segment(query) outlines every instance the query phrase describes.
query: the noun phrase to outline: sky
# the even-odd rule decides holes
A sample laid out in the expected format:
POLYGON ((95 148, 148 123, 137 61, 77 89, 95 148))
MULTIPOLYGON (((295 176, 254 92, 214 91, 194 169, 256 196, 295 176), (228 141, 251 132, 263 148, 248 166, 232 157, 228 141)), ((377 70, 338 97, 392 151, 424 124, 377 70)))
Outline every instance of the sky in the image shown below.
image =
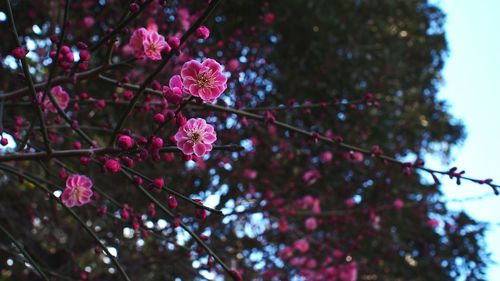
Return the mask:
MULTIPOLYGON (((447 16, 445 27, 450 51, 443 74, 445 82, 440 91, 439 97, 447 100, 450 105, 450 112, 456 117, 462 120, 466 127, 467 135, 465 142, 454 151, 454 158, 450 166, 455 166, 466 171, 466 175, 481 178, 493 178, 498 184, 500 180, 500 118, 499 114, 500 98, 500 0, 441 0, 434 2, 443 9, 447 16)), ((499 264, 492 264, 488 270, 488 281, 500 280, 500 197, 490 196, 480 200, 469 201, 461 203, 449 203, 448 206, 456 210, 464 210, 477 220, 492 223, 487 234, 487 250, 492 253, 492 258, 499 264)), ((444 181, 443 190, 448 199, 467 198, 484 194, 492 193, 489 187, 466 183, 458 187, 451 181, 444 181)))

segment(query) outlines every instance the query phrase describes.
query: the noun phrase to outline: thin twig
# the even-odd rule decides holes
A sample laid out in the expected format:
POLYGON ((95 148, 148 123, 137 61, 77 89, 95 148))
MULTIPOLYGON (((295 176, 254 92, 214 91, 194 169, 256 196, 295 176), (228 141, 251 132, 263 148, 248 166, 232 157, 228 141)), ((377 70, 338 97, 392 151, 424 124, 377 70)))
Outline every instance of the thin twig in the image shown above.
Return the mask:
POLYGON ((6 230, 1 224, 0 226, 0 231, 1 231, 9 238, 22 254, 29 262, 35 269, 39 274, 42 279, 46 281, 49 281, 49 279, 45 274, 41 267, 31 256, 21 243, 18 242, 11 233, 6 230))
MULTIPOLYGON (((36 95, 36 91, 34 85, 29 69, 28 65, 24 57, 20 59, 24 75, 27 82, 32 101, 36 111, 40 124, 44 144, 48 153, 50 153, 51 149, 47 131, 41 107, 38 103, 36 95)), ((17 47, 22 49, 23 48, 19 39, 11 6, 9 0, 5 0, 10 25, 17 47)))
MULTIPOLYGON (((23 153, 15 153, 0 155, 0 162, 16 161, 37 160, 47 160, 53 158, 63 158, 74 157, 89 156, 109 154, 109 155, 128 154, 132 154, 139 153, 141 149, 136 149, 124 150, 116 148, 107 147, 107 148, 80 149, 62 150, 54 151, 50 154, 46 151, 23 153)), ((239 151, 243 149, 241 145, 230 144, 228 145, 223 145, 213 146, 213 150, 224 151, 239 151)), ((182 152, 175 146, 166 146, 159 149, 159 152, 182 152)))

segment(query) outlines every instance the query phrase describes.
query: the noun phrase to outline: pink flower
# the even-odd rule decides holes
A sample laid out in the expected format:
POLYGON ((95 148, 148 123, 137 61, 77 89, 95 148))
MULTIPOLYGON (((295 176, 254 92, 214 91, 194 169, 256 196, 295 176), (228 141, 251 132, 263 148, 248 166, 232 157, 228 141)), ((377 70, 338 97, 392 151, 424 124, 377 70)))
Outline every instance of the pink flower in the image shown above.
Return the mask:
POLYGON ((319 171, 315 169, 307 171, 303 175, 303 179, 306 183, 308 186, 313 184, 322 177, 319 171))
POLYGON ((155 31, 149 31, 146 35, 143 42, 143 46, 145 55, 149 58, 153 60, 161 60, 161 54, 162 50, 167 52, 171 50, 170 46, 168 45, 163 36, 159 34, 155 31))
POLYGON ((257 176, 257 172, 256 170, 245 168, 247 169, 244 169, 243 173, 243 177, 249 179, 255 179, 257 176))
POLYGON ((353 162, 355 163, 359 163, 363 162, 364 158, 364 156, 361 152, 357 152, 351 151, 347 154, 348 159, 353 162))
POLYGON ((173 94, 178 95, 182 95, 183 83, 180 75, 173 75, 169 81, 169 86, 173 93, 173 94))
POLYGON ((299 252, 304 253, 308 251, 309 249, 309 244, 307 240, 305 239, 299 239, 301 240, 296 240, 293 245, 295 249, 297 249, 299 252))
POLYGON ((182 80, 180 75, 175 75, 170 78, 169 82, 169 86, 164 86, 162 90, 165 97, 168 101, 173 103, 174 104, 178 104, 181 102, 183 94, 183 85, 182 80))
POLYGON ((166 42, 164 37, 156 32, 156 30, 148 30, 144 28, 139 28, 133 32, 129 42, 129 46, 132 50, 135 57, 138 58, 142 58, 145 56, 153 60, 161 60, 161 55, 162 51, 167 51, 167 52, 171 50, 170 46, 166 42))
POLYGON ((342 281, 356 281, 358 273, 357 264, 356 262, 352 262, 347 264, 341 265, 339 267, 339 279, 342 281))
POLYGON ((228 64, 227 66, 227 70, 232 71, 234 71, 238 69, 240 65, 238 60, 236 59, 231 59, 228 64))
POLYGON ((354 207, 356 203, 354 199, 353 198, 349 198, 344 201, 344 202, 347 207, 350 208, 354 207))
POLYGON ((183 65, 181 72, 184 87, 188 90, 191 95, 202 98, 206 102, 212 102, 220 96, 227 87, 227 77, 223 74, 221 65, 213 59, 207 59, 200 63, 194 60, 190 60, 183 65))
POLYGON ((287 246, 286 246, 278 252, 280 253, 278 254, 281 259, 288 259, 293 256, 293 249, 291 247, 287 246))
POLYGON ((66 180, 66 188, 61 195, 61 199, 64 204, 69 207, 77 206, 81 206, 90 202, 93 193, 91 189, 93 185, 91 179, 86 176, 82 175, 75 174, 69 176, 66 180))
POLYGON ((212 143, 216 141, 217 138, 213 126, 207 124, 205 120, 200 118, 193 118, 189 119, 182 127, 181 126, 175 135, 175 139, 177 143, 177 147, 186 155, 192 155, 193 153, 197 156, 200 157, 204 155, 212 150, 212 143))
POLYGON ((306 219, 305 224, 306 229, 310 230, 311 231, 316 229, 317 227, 317 222, 315 218, 313 217, 309 217, 311 218, 306 219))
POLYGON ((12 50, 12 55, 17 59, 24 59, 28 52, 29 52, 27 48, 26 48, 17 47, 12 50))
MULTIPOLYGON (((51 89, 51 93, 57 102, 57 104, 62 108, 60 109, 64 110, 67 108, 70 98, 67 92, 63 90, 61 86, 56 86, 51 89)), ((42 104, 43 109, 55 113, 57 113, 57 108, 53 105, 48 96, 46 96, 42 104)), ((38 102, 42 102, 43 92, 38 92, 37 94, 37 98, 38 102)))
POLYGON ((95 24, 95 20, 94 17, 88 16, 86 16, 83 20, 83 24, 85 28, 89 28, 93 26, 95 24))
POLYGON ((440 221, 436 219, 430 219, 427 221, 427 225, 433 228, 437 228, 440 224, 440 221))
POLYGON ((147 36, 148 32, 145 28, 139 28, 134 31, 130 39, 129 44, 133 51, 133 53, 136 58, 140 58, 144 57, 144 53, 143 42, 147 36))
POLYGON ((275 19, 275 15, 272 13, 271 12, 267 13, 264 17, 264 22, 267 24, 271 24, 273 23, 275 19))
POLYGON ((404 207, 404 203, 402 199, 398 198, 394 200, 393 205, 396 210, 402 209, 404 207))
POLYGON ((287 231, 288 227, 288 221, 286 219, 282 218, 279 221, 279 226, 278 224, 279 231, 283 233, 287 231))
POLYGON ((330 163, 332 161, 333 157, 333 153, 329 151, 326 151, 320 154, 320 161, 323 163, 330 163))

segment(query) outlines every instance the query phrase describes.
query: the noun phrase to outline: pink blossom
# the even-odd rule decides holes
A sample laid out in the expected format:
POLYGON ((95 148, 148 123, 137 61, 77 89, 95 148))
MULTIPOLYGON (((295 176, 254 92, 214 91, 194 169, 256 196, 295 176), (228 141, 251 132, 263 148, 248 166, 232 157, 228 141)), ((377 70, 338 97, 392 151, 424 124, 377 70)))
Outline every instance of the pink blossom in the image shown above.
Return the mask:
POLYGON ((66 180, 66 188, 62 193, 61 198, 62 202, 68 207, 81 206, 90 202, 93 193, 91 189, 93 185, 91 179, 86 176, 82 175, 75 174, 69 176, 66 180))
POLYGON ((287 231, 288 227, 288 221, 286 219, 282 218, 279 221, 279 225, 278 227, 280 232, 283 233, 287 231))
POLYGON ((87 17, 84 17, 83 21, 83 25, 87 28, 88 28, 92 27, 95 23, 95 21, 94 17, 90 16, 85 16, 87 17))
POLYGON ((271 24, 273 23, 275 19, 275 15, 272 13, 271 12, 267 13, 264 17, 264 22, 267 24, 271 24))
POLYGON ((15 47, 13 51, 12 49, 12 54, 15 58, 20 60, 25 58, 28 53, 28 49, 26 48, 17 47, 16 49, 15 47))
POLYGON ((228 70, 230 71, 234 71, 239 68, 240 65, 238 60, 236 59, 231 59, 228 64, 227 67, 228 70))
POLYGON ((171 48, 176 49, 180 46, 180 39, 178 37, 174 36, 171 36, 167 37, 167 42, 170 46, 171 48))
POLYGON ((155 31, 148 31, 148 32, 145 37, 143 43, 144 52, 147 57, 153 60, 161 60, 162 56, 161 57, 161 52, 164 51, 168 52, 171 48, 170 47, 165 40, 163 36, 159 34, 155 31))
POLYGON ((436 219, 430 219, 427 221, 427 225, 433 228, 437 228, 440 224, 440 221, 436 219))
POLYGON ((302 198, 304 199, 302 199, 304 204, 306 208, 314 203, 314 199, 311 195, 307 195, 302 198))
POLYGON ((292 258, 290 262, 291 264, 292 265, 296 267, 300 267, 301 266, 306 262, 306 258, 304 257, 295 257, 293 258, 292 258))
POLYGON ((318 265, 317 264, 316 260, 312 259, 308 259, 306 265, 309 268, 314 268, 318 265))
POLYGON ((329 151, 326 151, 320 154, 320 159, 322 163, 330 163, 332 161, 333 157, 333 153, 329 151))
POLYGON ((305 224, 306 229, 310 230, 311 231, 316 229, 317 227, 317 222, 315 218, 313 217, 309 217, 311 218, 306 219, 305 224))
POLYGON ((342 281, 356 281, 358 273, 357 264, 356 262, 352 262, 347 264, 341 265, 339 267, 339 279, 342 281))
POLYGON ((321 176, 320 172, 318 170, 314 169, 315 170, 312 170, 305 172, 303 176, 303 180, 305 181, 308 186, 314 184, 321 176))
POLYGON ((200 63, 192 59, 184 64, 181 71, 181 75, 184 87, 188 90, 191 95, 202 98, 206 102, 212 102, 220 96, 227 87, 227 77, 223 74, 221 65, 216 61, 212 59, 207 59, 200 63))
POLYGON ((144 28, 139 28, 134 31, 131 37, 129 42, 129 46, 132 48, 134 56, 137 58, 143 58, 144 56, 144 50, 143 43, 148 33, 148 31, 144 28))
MULTIPOLYGON (((57 103, 62 110, 64 110, 67 108, 70 98, 67 92, 63 90, 61 86, 56 86, 51 89, 51 93, 57 102, 57 103)), ((43 109, 55 113, 57 113, 57 108, 53 105, 48 96, 46 96, 42 104, 43 109)), ((43 92, 38 92, 37 94, 37 98, 38 102, 42 102, 43 92)))
POLYGON ((350 151, 348 155, 347 154, 348 159, 355 163, 358 163, 363 162, 364 159, 364 155, 360 152, 358 152, 350 151))
POLYGON ((280 258, 283 259, 288 259, 293 256, 293 249, 291 247, 287 246, 284 247, 284 248, 280 250, 279 255, 280 258))
POLYGON ((315 214, 319 214, 321 211, 320 205, 320 201, 319 199, 315 199, 312 206, 312 212, 315 214))
POLYGON ((207 124, 205 120, 200 118, 193 118, 189 119, 182 127, 181 126, 175 135, 175 139, 177 143, 177 147, 186 155, 192 155, 193 153, 197 156, 200 157, 204 155, 212 150, 212 143, 216 141, 217 138, 213 126, 207 124))
POLYGON ((396 210, 398 210, 404 207, 404 203, 402 199, 398 198, 394 200, 393 205, 396 210))
POLYGON ((344 255, 344 254, 341 250, 335 249, 334 248, 333 255, 336 258, 334 259, 340 260, 344 255))
POLYGON ((164 86, 162 90, 165 97, 168 101, 173 103, 174 104, 178 104, 181 102, 183 94, 183 85, 182 80, 180 75, 175 75, 170 78, 169 82, 169 86, 164 86))
POLYGON ((300 252, 303 253, 307 252, 309 249, 309 244, 307 240, 305 239, 299 239, 301 240, 296 240, 294 243, 294 248, 300 252))
POLYGON ((249 179, 255 179, 257 176, 257 172, 256 170, 245 168, 247 169, 244 169, 243 173, 243 177, 249 179))
POLYGON ((183 83, 180 75, 173 75, 169 81, 169 86, 172 91, 175 95, 182 95, 183 83))
POLYGON ((350 208, 354 207, 356 203, 353 198, 349 198, 344 201, 344 202, 347 207, 350 208))
POLYGON ((129 46, 132 50, 135 57, 138 58, 142 58, 145 56, 153 60, 161 60, 161 53, 164 51, 170 51, 170 47, 165 40, 165 38, 154 30, 148 30, 144 28, 139 28, 133 32, 129 42, 129 46))

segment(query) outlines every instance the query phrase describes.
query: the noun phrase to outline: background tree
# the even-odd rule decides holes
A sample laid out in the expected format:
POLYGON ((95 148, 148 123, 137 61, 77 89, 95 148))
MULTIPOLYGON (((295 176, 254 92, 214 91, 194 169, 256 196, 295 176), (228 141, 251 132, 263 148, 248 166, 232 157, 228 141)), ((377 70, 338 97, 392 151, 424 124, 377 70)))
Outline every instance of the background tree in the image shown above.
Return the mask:
MULTIPOLYGON (((428 152, 447 158, 451 147, 464 137, 462 124, 447 113, 446 103, 436 98, 446 51, 442 11, 425 1, 211 1, 112 1, 11 1, 12 11, 4 0, 0 33, 11 39, 13 17, 22 47, 10 39, 0 47, 3 56, 1 72, 3 129, 17 140, 0 159, 3 173, 1 259, 8 265, 2 274, 7 280, 30 280, 41 277, 74 280, 168 280, 176 278, 190 280, 225 276, 247 280, 452 280, 459 278, 482 280, 488 258, 483 245, 484 226, 465 214, 448 211, 437 186, 441 174, 459 181, 467 179, 456 168, 441 172, 426 169, 421 160, 428 152), (213 105, 185 93, 183 101, 175 96, 174 85, 168 82, 189 60, 212 58, 224 65, 228 88, 213 105), (173 135, 191 118, 203 118, 215 127, 217 138, 213 152, 203 157, 182 154, 173 135), (58 199, 69 175, 84 174, 92 180, 94 194, 88 206, 69 208, 58 199), (172 50, 164 50, 158 62, 146 53, 145 58, 136 57, 132 33, 142 27, 165 36, 172 50), (53 101, 57 84, 69 95, 68 108, 53 108, 36 98, 38 92, 53 101), (29 87, 28 72, 33 76, 34 90, 29 87), (30 51, 25 59, 23 50, 25 45, 30 51), (122 136, 130 137, 130 145, 126 144, 122 136)), ((471 180, 492 186, 491 180, 471 180)))

